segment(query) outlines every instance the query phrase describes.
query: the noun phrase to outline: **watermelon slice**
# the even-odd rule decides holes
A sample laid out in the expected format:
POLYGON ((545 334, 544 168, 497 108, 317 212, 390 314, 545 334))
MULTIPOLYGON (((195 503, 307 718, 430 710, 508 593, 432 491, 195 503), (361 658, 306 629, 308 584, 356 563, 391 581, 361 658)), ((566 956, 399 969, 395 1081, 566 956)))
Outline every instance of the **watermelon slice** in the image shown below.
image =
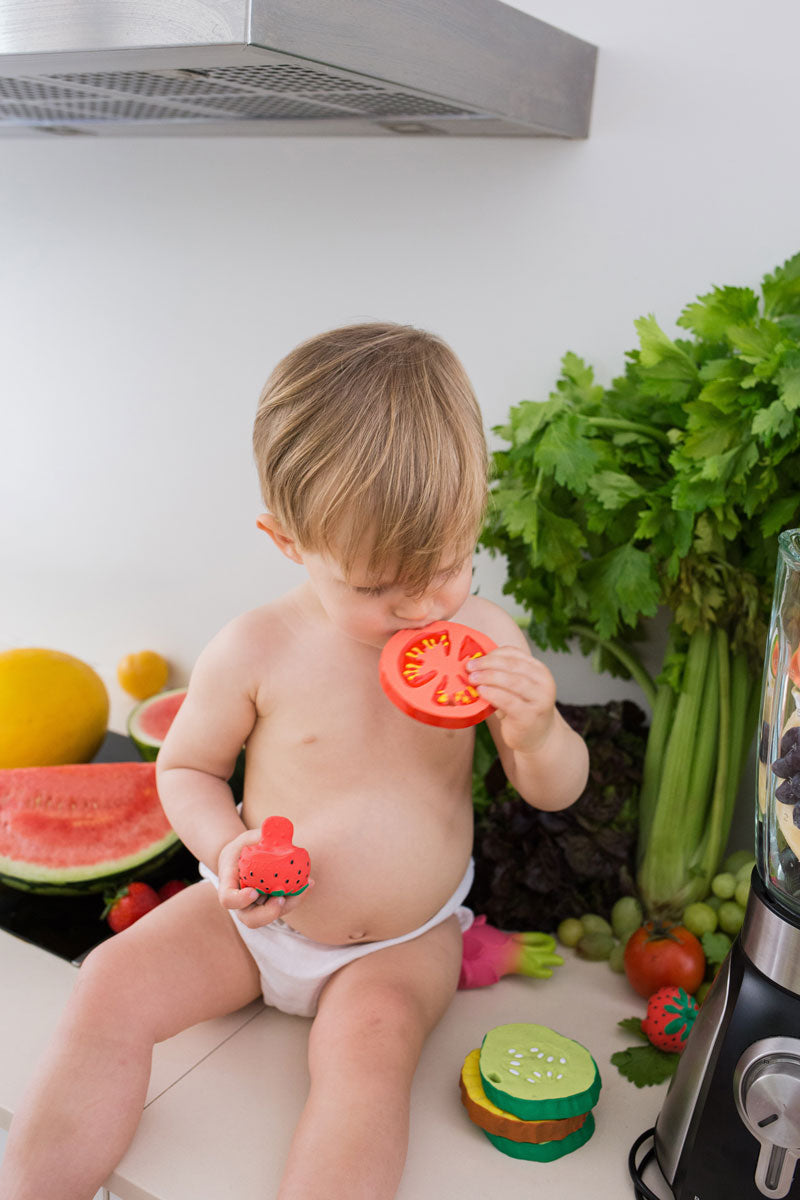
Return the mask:
MULTIPOLYGON (((164 691, 139 703, 131 712, 127 724, 128 734, 144 760, 150 762, 155 760, 173 721, 187 694, 187 687, 164 691)), ((245 765, 244 747, 237 758, 233 773, 228 781, 236 803, 240 804, 243 798, 245 765)))
POLYGON ((182 845, 168 822, 157 794, 154 763, 123 762, 61 765, 0 770, 0 881, 16 888, 39 893, 65 895, 104 890, 162 862, 182 845))
POLYGON ((164 691, 144 700, 133 708, 127 722, 128 733, 144 760, 150 762, 154 761, 172 723, 187 694, 187 688, 183 687, 164 691))

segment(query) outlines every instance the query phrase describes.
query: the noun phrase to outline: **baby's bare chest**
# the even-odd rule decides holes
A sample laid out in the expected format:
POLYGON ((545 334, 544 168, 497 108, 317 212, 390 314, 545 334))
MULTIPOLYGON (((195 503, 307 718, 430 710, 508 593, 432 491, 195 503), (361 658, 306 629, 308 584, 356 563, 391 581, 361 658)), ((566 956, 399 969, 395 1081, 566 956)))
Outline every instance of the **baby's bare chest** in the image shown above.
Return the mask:
POLYGON ((436 778, 451 779, 471 758, 472 737, 470 731, 449 731, 419 723, 400 711, 385 695, 377 676, 354 670, 349 673, 346 659, 333 662, 308 663, 295 674, 284 673, 279 686, 259 716, 248 744, 248 757, 270 776, 277 772, 323 774, 328 781, 371 780, 400 770, 404 779, 418 774, 433 782, 436 778))

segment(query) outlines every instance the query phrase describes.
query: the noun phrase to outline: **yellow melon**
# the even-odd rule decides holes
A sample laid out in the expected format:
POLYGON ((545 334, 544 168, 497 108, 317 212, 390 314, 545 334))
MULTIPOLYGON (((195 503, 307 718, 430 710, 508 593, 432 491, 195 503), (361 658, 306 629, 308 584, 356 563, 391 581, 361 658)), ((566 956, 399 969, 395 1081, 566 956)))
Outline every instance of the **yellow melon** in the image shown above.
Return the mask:
POLYGON ((21 648, 0 653, 0 768, 9 768, 89 762, 100 746, 107 730, 109 711, 109 699, 104 683, 94 670, 84 662, 66 653, 42 648, 21 648))

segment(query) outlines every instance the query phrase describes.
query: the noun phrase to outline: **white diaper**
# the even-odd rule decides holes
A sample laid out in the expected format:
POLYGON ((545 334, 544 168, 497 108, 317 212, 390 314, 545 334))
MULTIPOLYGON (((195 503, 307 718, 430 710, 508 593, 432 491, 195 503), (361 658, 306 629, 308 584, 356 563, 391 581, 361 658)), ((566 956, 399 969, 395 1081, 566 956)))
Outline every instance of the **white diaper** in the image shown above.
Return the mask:
MULTIPOLYGON (((325 982, 339 969, 352 961, 381 949, 414 939, 441 923, 453 914, 457 916, 462 932, 471 926, 474 918, 471 910, 461 904, 470 890, 474 875, 474 863, 471 858, 465 875, 453 895, 435 915, 420 927, 410 933, 386 940, 344 945, 329 945, 313 941, 290 927, 281 918, 256 930, 243 925, 232 909, 231 914, 238 932, 259 968, 264 1002, 286 1013, 310 1017, 315 1014, 320 993, 325 982)), ((218 886, 218 877, 201 862, 199 869, 202 877, 218 886)))

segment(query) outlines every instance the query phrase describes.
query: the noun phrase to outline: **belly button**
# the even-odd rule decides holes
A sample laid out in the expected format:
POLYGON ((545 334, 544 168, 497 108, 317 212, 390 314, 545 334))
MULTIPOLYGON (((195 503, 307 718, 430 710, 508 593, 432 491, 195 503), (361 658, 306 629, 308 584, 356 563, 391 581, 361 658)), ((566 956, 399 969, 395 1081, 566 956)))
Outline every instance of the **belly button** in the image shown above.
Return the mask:
POLYGON ((366 931, 362 931, 360 932, 348 934, 348 940, 353 941, 359 941, 366 937, 366 931))

